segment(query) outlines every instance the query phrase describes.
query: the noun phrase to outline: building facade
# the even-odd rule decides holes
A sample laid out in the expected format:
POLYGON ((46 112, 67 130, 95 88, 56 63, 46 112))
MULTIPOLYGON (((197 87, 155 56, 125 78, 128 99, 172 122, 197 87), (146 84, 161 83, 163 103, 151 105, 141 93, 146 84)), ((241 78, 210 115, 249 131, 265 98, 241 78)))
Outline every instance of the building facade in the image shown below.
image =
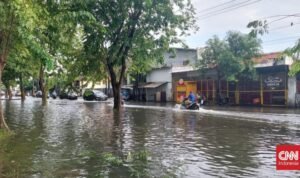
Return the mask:
POLYGON ((167 52, 164 55, 164 60, 163 64, 155 66, 151 71, 147 73, 146 80, 146 84, 139 87, 145 93, 146 97, 146 101, 174 101, 173 94, 174 89, 172 83, 172 72, 177 71, 183 69, 187 69, 191 70, 197 59, 197 51, 198 50, 194 49, 174 48, 173 51, 167 52))
POLYGON ((176 72, 172 73, 173 86, 174 90, 173 97, 179 103, 183 98, 187 96, 190 91, 192 91, 202 97, 206 98, 208 104, 215 104, 220 101, 217 101, 218 97, 217 88, 220 88, 221 97, 226 98, 231 105, 248 105, 271 106, 288 106, 292 107, 296 105, 297 101, 297 95, 300 91, 300 79, 296 77, 290 77, 288 74, 290 65, 294 62, 290 57, 281 57, 281 53, 271 53, 263 55, 259 58, 253 59, 257 74, 256 78, 252 80, 239 78, 238 82, 232 82, 224 80, 217 82, 216 72, 212 69, 204 73, 199 70, 176 72))

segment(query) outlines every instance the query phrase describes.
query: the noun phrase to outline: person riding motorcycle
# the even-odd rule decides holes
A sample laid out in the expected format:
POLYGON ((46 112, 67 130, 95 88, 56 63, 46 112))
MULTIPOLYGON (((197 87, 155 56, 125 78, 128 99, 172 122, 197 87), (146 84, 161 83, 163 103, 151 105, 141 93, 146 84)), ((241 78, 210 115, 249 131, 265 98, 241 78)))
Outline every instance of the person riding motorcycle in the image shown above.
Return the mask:
POLYGON ((188 109, 192 109, 199 108, 199 106, 198 106, 196 101, 196 97, 192 91, 190 91, 190 93, 187 98, 184 98, 181 105, 182 105, 182 108, 188 109))
POLYGON ((188 100, 190 101, 190 105, 191 104, 196 102, 196 97, 192 91, 190 91, 190 93, 188 97, 188 100))

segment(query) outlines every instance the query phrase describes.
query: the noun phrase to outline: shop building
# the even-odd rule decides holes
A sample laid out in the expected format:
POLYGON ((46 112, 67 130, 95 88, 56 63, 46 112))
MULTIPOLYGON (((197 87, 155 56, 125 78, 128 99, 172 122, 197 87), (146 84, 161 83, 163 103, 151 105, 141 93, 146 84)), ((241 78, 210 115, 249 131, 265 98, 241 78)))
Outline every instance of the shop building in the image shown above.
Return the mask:
MULTIPOLYGON (((257 76, 254 80, 243 79, 239 78, 238 82, 233 82, 221 80, 220 85, 220 89, 221 97, 228 99, 229 104, 236 105, 246 105, 269 106, 287 106, 294 107, 297 103, 297 97, 300 92, 300 77, 289 77, 288 73, 290 65, 294 62, 290 57, 281 57, 280 53, 263 54, 260 58, 253 59, 255 65, 257 76)), ((173 86, 174 90, 173 96, 176 102, 180 102, 182 98, 187 96, 191 91, 205 97, 208 104, 214 104, 218 103, 217 98, 217 92, 218 84, 216 74, 213 68, 204 73, 199 70, 175 72, 172 73, 173 86)))
POLYGON ((151 71, 147 73, 146 79, 146 83, 139 85, 140 93, 144 93, 146 101, 156 101, 160 102, 173 101, 173 93, 174 89, 172 86, 172 72, 184 70, 185 71, 194 69, 192 67, 197 59, 197 49, 178 48, 174 48, 172 52, 166 52, 164 55, 164 60, 163 64, 158 65, 154 67, 151 71))

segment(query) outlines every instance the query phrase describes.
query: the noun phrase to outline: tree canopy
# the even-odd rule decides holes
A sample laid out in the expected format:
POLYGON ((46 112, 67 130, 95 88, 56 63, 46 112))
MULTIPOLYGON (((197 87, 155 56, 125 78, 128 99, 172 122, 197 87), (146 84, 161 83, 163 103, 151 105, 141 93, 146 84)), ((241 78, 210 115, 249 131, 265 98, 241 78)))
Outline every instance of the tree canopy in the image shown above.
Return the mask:
MULTIPOLYGON (((286 55, 291 57, 295 59, 290 69, 289 74, 290 76, 294 76, 300 73, 300 61, 299 63, 300 55, 300 39, 298 39, 293 47, 287 48, 288 49, 284 50, 283 55, 286 55)), ((247 27, 251 29, 250 35, 253 36, 263 35, 269 33, 269 28, 268 21, 266 20, 254 20, 256 21, 249 22, 247 26, 247 27)), ((288 15, 282 15, 285 16, 290 16, 288 15)))
POLYGON ((206 46, 204 50, 201 55, 201 60, 198 60, 197 67, 203 70, 212 69, 212 68, 216 69, 218 78, 228 80, 237 80, 241 77, 247 78, 251 78, 255 75, 255 71, 253 65, 252 58, 260 55, 261 51, 261 41, 255 37, 237 32, 231 31, 227 33, 226 39, 222 40, 215 36, 207 41, 206 46))
POLYGON ((136 66, 138 60, 145 61, 151 61, 162 55, 163 51, 168 48, 170 44, 180 42, 179 35, 185 35, 190 28, 194 26, 194 8, 189 0, 177 0, 171 1, 159 0, 149 0, 145 1, 133 0, 100 1, 96 0, 90 0, 83 4, 78 2, 73 5, 76 7, 83 7, 88 13, 92 14, 94 18, 89 23, 83 23, 85 35, 85 46, 88 52, 93 54, 99 60, 104 64, 109 74, 114 94, 114 108, 120 108, 120 89, 126 70, 129 65, 136 66))

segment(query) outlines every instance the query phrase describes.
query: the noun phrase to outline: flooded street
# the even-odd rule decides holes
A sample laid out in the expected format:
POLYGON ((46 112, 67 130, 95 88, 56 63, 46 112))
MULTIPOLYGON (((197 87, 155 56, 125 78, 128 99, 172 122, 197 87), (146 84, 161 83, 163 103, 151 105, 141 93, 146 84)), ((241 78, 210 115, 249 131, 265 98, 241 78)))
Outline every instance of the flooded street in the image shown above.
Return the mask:
POLYGON ((270 108, 265 110, 236 108, 229 110, 225 108, 205 108, 198 111, 182 111, 169 106, 152 106, 133 104, 126 105, 120 113, 114 111, 109 103, 60 100, 50 100, 46 106, 42 106, 41 100, 29 98, 22 104, 18 101, 2 101, 9 126, 16 134, 7 144, 4 150, 4 154, 0 155, 0 177, 31 177, 35 178, 62 177, 131 177, 135 176, 146 177, 283 177, 300 177, 300 171, 276 171, 275 163, 275 149, 277 144, 300 144, 300 113, 296 110, 285 111, 278 109, 273 112, 270 108), (130 156, 142 151, 147 152, 146 159, 138 162, 130 161, 130 156), (113 155, 110 160, 120 158, 124 160, 121 164, 108 164, 103 155, 113 155))

